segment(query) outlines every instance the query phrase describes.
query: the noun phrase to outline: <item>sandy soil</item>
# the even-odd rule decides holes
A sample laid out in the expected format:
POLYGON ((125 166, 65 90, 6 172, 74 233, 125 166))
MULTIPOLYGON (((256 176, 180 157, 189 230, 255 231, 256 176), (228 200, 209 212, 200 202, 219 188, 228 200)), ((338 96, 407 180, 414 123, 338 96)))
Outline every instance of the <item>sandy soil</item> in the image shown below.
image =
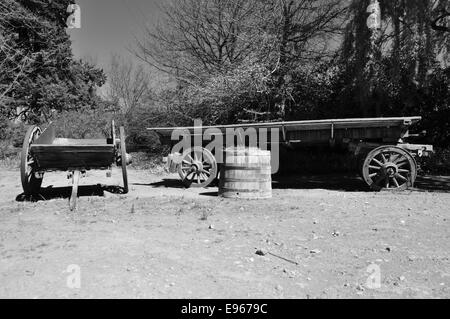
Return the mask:
MULTIPOLYGON (((217 198, 217 188, 199 189, 183 189, 176 175, 155 175, 145 171, 129 170, 130 193, 125 195, 111 193, 103 185, 81 187, 77 211, 69 212, 67 196, 69 184, 64 173, 47 173, 44 182, 46 200, 34 202, 22 201, 19 171, 0 169, 0 297, 55 298, 123 297, 132 298, 418 298, 450 298, 449 228, 450 177, 422 178, 416 190, 397 193, 382 192, 378 193, 366 192, 363 182, 352 176, 294 177, 273 183, 273 199, 253 201, 217 198), (71 284, 70 264, 80 269, 80 288, 74 288, 71 284), (379 269, 380 286, 367 286, 372 269, 379 269), (262 249, 263 256, 255 253, 262 249)), ((113 184, 121 183, 121 173, 117 169, 109 179, 102 171, 92 171, 82 181, 82 185, 113 184)), ((378 278, 377 270, 370 279, 378 278)))

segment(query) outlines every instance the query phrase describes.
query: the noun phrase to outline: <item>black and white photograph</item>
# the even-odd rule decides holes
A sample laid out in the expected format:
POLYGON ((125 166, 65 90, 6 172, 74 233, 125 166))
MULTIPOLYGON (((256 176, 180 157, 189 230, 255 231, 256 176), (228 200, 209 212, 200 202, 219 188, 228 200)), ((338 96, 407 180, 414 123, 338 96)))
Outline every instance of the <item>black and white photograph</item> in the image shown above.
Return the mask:
POLYGON ((450 0, 0 0, 0 299, 134 299, 178 301, 163 307, 180 318, 207 318, 249 315, 271 318, 279 314, 270 302, 315 299, 449 299, 450 287, 450 0))

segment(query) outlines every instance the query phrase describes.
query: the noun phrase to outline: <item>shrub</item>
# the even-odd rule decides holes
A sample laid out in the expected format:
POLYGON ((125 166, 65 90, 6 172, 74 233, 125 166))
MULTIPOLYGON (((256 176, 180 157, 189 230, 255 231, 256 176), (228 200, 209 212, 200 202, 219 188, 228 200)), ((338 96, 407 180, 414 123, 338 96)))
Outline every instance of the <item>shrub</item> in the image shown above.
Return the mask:
POLYGON ((424 158, 418 159, 419 164, 421 169, 421 173, 425 174, 444 175, 450 175, 450 149, 446 148, 440 148, 435 148, 435 152, 432 156, 424 158))
POLYGON ((163 147, 160 142, 159 137, 153 132, 146 129, 150 127, 162 127, 166 126, 171 127, 175 125, 172 119, 175 116, 169 112, 153 108, 140 107, 132 111, 123 121, 127 137, 127 150, 132 151, 142 151, 155 153, 159 153, 162 151, 163 147))
POLYGON ((111 128, 111 122, 114 117, 114 113, 103 107, 96 109, 92 109, 88 108, 80 111, 64 111, 56 115, 53 122, 55 129, 55 133, 57 137, 84 139, 93 138, 106 138, 110 136, 111 128))
POLYGON ((18 152, 21 150, 23 142, 24 137, 26 133, 28 126, 22 123, 14 123, 5 119, 1 119, 0 136, 0 159, 3 160, 10 157, 16 157, 18 152))

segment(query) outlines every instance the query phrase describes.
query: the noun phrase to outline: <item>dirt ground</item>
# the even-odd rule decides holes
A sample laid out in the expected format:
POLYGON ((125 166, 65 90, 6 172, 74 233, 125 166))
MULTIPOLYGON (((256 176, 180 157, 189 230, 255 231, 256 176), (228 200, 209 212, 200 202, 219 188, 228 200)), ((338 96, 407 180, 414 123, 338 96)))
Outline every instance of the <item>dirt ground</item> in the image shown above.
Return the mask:
MULTIPOLYGON (((352 176, 292 177, 273 182, 273 199, 250 201, 218 198, 216 186, 205 189, 183 189, 176 175, 152 173, 140 170, 129 170, 130 192, 126 195, 110 193, 110 186, 82 186, 77 211, 69 212, 67 196, 69 183, 64 173, 47 173, 44 179, 45 199, 35 202, 23 201, 18 170, 0 169, 0 297, 7 298, 224 298, 450 298, 449 228, 450 177, 429 177, 420 179, 416 190, 398 193, 382 192, 367 192, 362 181, 352 176)), ((104 171, 89 172, 81 185, 116 185, 121 183, 121 171, 114 170, 112 178, 106 178, 104 171)))

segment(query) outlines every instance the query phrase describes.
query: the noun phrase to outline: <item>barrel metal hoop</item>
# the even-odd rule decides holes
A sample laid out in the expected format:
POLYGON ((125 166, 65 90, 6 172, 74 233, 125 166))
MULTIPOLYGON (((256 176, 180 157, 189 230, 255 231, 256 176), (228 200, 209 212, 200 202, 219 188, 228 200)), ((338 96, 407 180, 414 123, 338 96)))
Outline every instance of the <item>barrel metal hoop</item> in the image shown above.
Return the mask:
POLYGON ((227 165, 225 163, 224 167, 232 170, 243 170, 260 171, 266 171, 271 172, 271 167, 263 168, 260 166, 249 166, 245 167, 241 166, 237 166, 227 165))
POLYGON ((226 178, 227 182, 244 182, 261 183, 266 183, 267 181, 268 180, 260 179, 238 179, 230 178, 226 178))

